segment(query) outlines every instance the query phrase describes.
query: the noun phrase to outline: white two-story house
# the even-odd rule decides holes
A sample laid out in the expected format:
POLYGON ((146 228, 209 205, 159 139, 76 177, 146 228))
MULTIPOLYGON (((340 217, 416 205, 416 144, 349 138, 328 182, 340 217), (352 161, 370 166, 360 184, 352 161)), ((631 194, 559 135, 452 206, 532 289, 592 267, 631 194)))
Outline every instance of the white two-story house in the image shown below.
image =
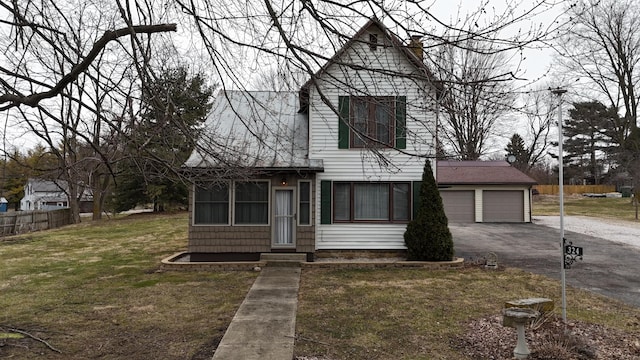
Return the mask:
POLYGON ((425 161, 435 155, 436 101, 439 91, 422 60, 422 45, 416 40, 404 42, 393 34, 378 20, 372 19, 359 31, 297 92, 253 92, 223 91, 217 96, 198 147, 186 162, 184 167, 193 175, 194 183, 190 197, 189 252, 193 261, 206 260, 221 255, 226 259, 244 259, 263 252, 291 252, 306 253, 310 259, 315 252, 326 250, 405 250, 403 236, 407 224, 413 217, 420 182, 425 161))
MULTIPOLYGON (((45 210, 52 210, 69 207, 68 184, 65 180, 48 180, 29 178, 24 187, 24 196, 20 202, 20 211, 45 210)), ((93 196, 90 189, 83 189, 79 202, 80 212, 88 212, 92 211, 93 201, 93 196)))

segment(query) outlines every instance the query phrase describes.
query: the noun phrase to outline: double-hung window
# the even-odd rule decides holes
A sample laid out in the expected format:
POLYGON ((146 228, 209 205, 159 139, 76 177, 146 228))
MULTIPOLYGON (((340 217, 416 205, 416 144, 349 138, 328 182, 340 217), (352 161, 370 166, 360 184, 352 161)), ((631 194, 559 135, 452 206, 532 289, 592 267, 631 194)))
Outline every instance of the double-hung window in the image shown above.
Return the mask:
POLYGON ((392 147, 394 140, 395 119, 394 102, 392 97, 351 97, 351 106, 350 119, 353 131, 351 131, 350 146, 356 148, 369 147, 378 147, 383 146, 392 147))
POLYGON ((333 182, 333 222, 406 222, 410 220, 411 206, 410 182, 333 182))
POLYGON ((340 115, 338 143, 340 149, 353 148, 380 147, 394 147, 402 149, 406 148, 406 97, 402 96, 395 97, 391 96, 340 96, 339 101, 339 109, 340 115))
POLYGON ((229 187, 227 183, 210 186, 206 188, 197 186, 195 189, 194 202, 194 224, 199 225, 229 225, 229 187))

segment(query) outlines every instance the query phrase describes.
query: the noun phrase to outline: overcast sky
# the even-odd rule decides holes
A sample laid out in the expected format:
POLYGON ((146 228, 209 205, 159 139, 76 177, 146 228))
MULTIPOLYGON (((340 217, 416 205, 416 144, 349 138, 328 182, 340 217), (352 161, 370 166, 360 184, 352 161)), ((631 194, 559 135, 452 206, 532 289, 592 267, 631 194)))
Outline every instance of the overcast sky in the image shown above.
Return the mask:
MULTIPOLYGON (((542 0, 458 0, 435 0, 432 9, 435 15, 443 21, 453 24, 467 14, 476 11, 482 4, 486 12, 485 20, 489 21, 494 17, 504 13, 509 4, 520 3, 515 13, 520 14, 531 9, 532 4, 539 4, 542 0)), ((538 8, 537 14, 527 21, 517 23, 505 29, 501 34, 505 36, 509 36, 518 32, 525 32, 534 27, 541 26, 545 28, 555 28, 562 19, 566 1, 560 0, 545 1, 543 5, 538 8)), ((525 49, 525 59, 518 75, 529 81, 537 79, 545 74, 551 65, 551 61, 554 53, 551 48, 545 48, 545 44, 537 43, 538 49, 529 48, 525 49)))
MULTIPOLYGON (((460 0, 460 2, 445 0, 435 0, 430 10, 440 21, 455 25, 469 13, 476 11, 483 3, 486 14, 483 19, 488 22, 496 16, 501 16, 508 5, 514 3, 514 0, 460 0)), ((524 79, 520 82, 521 86, 527 85, 544 75, 550 66, 553 53, 552 49, 533 49, 529 48, 524 51, 525 57, 524 61, 520 64, 520 68, 516 75, 524 79)), ((530 21, 525 23, 519 23, 505 29, 501 35, 507 36, 518 31, 525 32, 531 27, 541 26, 550 26, 562 11, 562 0, 545 0, 550 2, 550 6, 540 7, 539 14, 530 21)), ((31 147, 38 141, 23 131, 12 131, 12 129, 4 129, 8 135, 5 141, 19 148, 31 147)), ((533 3, 537 3, 543 0, 516 0, 521 6, 516 10, 516 14, 530 9, 533 3)), ((502 150, 499 144, 498 151, 502 150)))

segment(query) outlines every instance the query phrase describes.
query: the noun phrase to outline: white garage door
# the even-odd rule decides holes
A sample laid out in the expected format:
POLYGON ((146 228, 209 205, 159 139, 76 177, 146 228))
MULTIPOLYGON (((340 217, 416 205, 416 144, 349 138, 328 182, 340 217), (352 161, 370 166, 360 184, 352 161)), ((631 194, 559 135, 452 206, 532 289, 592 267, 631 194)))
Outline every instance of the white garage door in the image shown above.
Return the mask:
POLYGON ((524 222, 524 195, 523 191, 519 190, 508 191, 504 190, 499 191, 495 190, 483 191, 483 222, 524 222))
POLYGON ((468 191, 440 191, 443 202, 446 215, 450 223, 464 223, 475 222, 475 191, 472 190, 468 191))

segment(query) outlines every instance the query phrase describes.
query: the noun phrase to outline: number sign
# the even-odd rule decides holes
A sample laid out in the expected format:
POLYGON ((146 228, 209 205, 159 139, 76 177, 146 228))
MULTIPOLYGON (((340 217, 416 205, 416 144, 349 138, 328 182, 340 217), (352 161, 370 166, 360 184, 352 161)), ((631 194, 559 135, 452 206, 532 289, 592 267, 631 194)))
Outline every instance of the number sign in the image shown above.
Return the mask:
POLYGON ((565 248, 565 253, 566 255, 579 256, 583 256, 583 249, 584 248, 571 245, 566 245, 565 248))

